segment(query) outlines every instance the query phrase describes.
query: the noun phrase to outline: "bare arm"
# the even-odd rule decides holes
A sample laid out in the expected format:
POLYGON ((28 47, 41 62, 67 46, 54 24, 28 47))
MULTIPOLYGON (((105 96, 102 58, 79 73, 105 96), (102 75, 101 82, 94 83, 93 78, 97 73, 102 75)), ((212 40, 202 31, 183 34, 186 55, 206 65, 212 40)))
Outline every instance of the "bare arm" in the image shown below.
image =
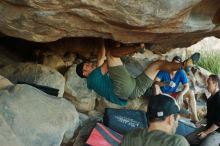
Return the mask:
POLYGON ((189 83, 187 83, 182 86, 184 86, 182 91, 180 93, 184 96, 189 89, 189 83))
POLYGON ((184 86, 182 91, 178 93, 177 98, 177 103, 180 105, 178 106, 182 106, 183 102, 183 97, 189 89, 189 83, 187 83, 182 86, 184 86))
POLYGON ((101 67, 101 70, 102 74, 106 74, 108 71, 108 66, 106 60, 105 62, 106 54, 106 53, 104 41, 103 39, 102 42, 101 46, 98 50, 97 55, 97 62, 96 66, 99 67, 101 67))
POLYGON ((211 127, 206 130, 205 131, 206 134, 209 134, 213 132, 219 128, 220 127, 215 124, 212 124, 211 127))
POLYGON ((159 85, 157 86, 162 87, 170 84, 168 83, 170 82, 161 82, 161 79, 158 77, 156 77, 155 80, 155 85, 159 85))
POLYGON ((155 84, 154 85, 155 91, 155 95, 158 95, 163 93, 160 88, 159 85, 155 84))
POLYGON ((156 95, 161 94, 163 93, 160 88, 161 87, 166 86, 164 85, 169 85, 169 83, 167 82, 161 82, 161 79, 158 77, 156 77, 154 81, 155 85, 154 83, 155 91, 155 93, 156 95))
POLYGON ((96 66, 99 67, 103 65, 104 63, 105 58, 106 54, 105 45, 104 44, 104 40, 102 40, 101 46, 98 50, 97 55, 97 62, 96 66))
POLYGON ((203 139, 204 138, 209 134, 213 132, 220 127, 215 124, 212 124, 211 127, 206 130, 199 133, 198 135, 200 139, 203 139))

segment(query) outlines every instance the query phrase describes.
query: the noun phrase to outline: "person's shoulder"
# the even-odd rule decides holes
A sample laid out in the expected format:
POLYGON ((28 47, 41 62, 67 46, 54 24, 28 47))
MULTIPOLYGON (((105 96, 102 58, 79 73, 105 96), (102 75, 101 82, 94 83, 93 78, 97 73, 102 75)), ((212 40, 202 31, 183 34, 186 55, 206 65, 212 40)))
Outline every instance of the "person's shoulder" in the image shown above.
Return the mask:
POLYGON ((185 139, 186 138, 180 135, 173 135, 173 138, 171 138, 175 141, 176 145, 181 146, 189 146, 189 144, 187 140, 185 139))
POLYGON ((160 70, 157 74, 157 76, 169 75, 169 72, 168 71, 164 71, 160 70))
POLYGON ((168 73, 168 71, 161 70, 157 73, 168 73))
POLYGON ((101 67, 97 67, 89 74, 88 78, 94 76, 98 74, 101 74, 101 67))
POLYGON ((176 72, 181 76, 182 76, 186 78, 187 76, 187 75, 185 71, 186 70, 180 69, 176 72))
POLYGON ((139 136, 143 134, 143 131, 145 134, 146 129, 136 129, 134 130, 133 130, 129 132, 123 136, 123 139, 120 145, 121 146, 133 146, 134 144, 138 145, 142 145, 142 144, 144 140, 140 140, 143 139, 139 136))
POLYGON ((185 70, 184 69, 180 69, 176 72, 178 72, 182 74, 186 74, 185 70))
POLYGON ((220 90, 216 93, 215 97, 216 95, 216 99, 219 103, 220 101, 220 90))
POLYGON ((100 77, 101 79, 102 76, 100 67, 95 68, 92 72, 91 72, 87 78, 87 86, 90 90, 91 87, 90 86, 95 83, 96 83, 97 79, 98 81, 100 77))
POLYGON ((163 131, 157 130, 149 133, 148 134, 147 136, 150 137, 155 140, 157 139, 158 140, 154 142, 157 143, 162 143, 166 145, 173 146, 189 146, 189 144, 186 139, 182 136, 181 135, 177 135, 169 134, 163 131), (160 140, 159 140, 155 137, 160 137, 160 140))
POLYGON ((219 90, 216 95, 220 97, 220 90, 219 90))
POLYGON ((145 131, 145 129, 139 128, 134 130, 133 130, 129 132, 124 136, 127 137, 131 137, 136 136, 141 133, 145 131))
POLYGON ((97 67, 92 71, 101 71, 101 66, 97 67))

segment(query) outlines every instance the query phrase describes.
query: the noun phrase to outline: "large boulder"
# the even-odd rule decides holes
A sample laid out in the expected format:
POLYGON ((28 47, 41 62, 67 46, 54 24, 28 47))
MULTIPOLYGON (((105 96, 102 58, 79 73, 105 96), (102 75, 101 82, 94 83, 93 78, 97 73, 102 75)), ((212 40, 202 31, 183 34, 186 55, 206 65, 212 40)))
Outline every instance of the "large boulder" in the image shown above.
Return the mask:
POLYGON ((43 65, 31 63, 15 63, 13 64, 7 65, 1 68, 0 69, 0 74, 4 76, 12 82, 15 83, 20 82, 33 83, 39 85, 48 86, 54 88, 59 89, 59 91, 58 96, 62 97, 64 92, 65 79, 64 79, 63 75, 58 72, 57 70, 47 67, 43 65))
POLYGON ((6 122, 4 118, 1 114, 0 116, 0 120, 1 124, 0 129, 1 130, 0 139, 1 145, 8 146, 15 146, 13 145, 20 146, 24 146, 24 145, 21 141, 11 129, 12 128, 8 125, 7 120, 6 122))
POLYGON ((85 0, 77 1, 49 0, 45 1, 37 0, 24 0, 20 1, 16 0, 0 0, 0 32, 1 32, 7 35, 37 42, 50 42, 65 37, 99 37, 112 39, 126 43, 141 42, 147 42, 151 48, 174 48, 179 47, 188 46, 207 36, 213 36, 220 37, 220 17, 219 13, 220 9, 220 5, 219 0, 171 0, 167 1, 161 0, 118 0, 114 1, 110 0, 101 0, 91 1, 85 0))
POLYGON ((75 131, 79 124, 79 116, 74 106, 64 98, 59 98, 54 96, 50 96, 35 88, 31 86, 27 85, 19 85, 19 84, 12 87, 7 90, 0 90, 0 127, 1 131, 0 136, 0 142, 2 146, 40 146, 47 146, 51 145, 56 146, 60 146, 62 141, 67 142, 73 136, 75 131))

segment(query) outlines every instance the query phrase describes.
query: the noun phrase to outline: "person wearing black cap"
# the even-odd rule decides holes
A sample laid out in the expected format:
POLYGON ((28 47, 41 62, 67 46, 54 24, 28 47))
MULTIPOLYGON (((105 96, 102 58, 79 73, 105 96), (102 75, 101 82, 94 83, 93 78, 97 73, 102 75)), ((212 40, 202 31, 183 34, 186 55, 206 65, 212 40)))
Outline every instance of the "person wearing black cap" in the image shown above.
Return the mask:
MULTIPOLYGON (((169 94, 176 99, 180 107, 181 105, 182 107, 184 95, 188 95, 189 85, 188 76, 187 78, 186 72, 182 69, 178 69, 180 70, 168 72, 166 71, 160 71, 157 75, 156 79, 155 80, 155 84, 156 94, 163 93, 169 94), (182 90, 177 92, 176 90, 177 90, 180 84, 180 82, 183 86, 182 90)), ((195 96, 186 96, 189 97, 189 106, 192 112, 192 121, 197 122, 199 121, 197 113, 196 102, 195 96)), ((181 57, 177 56, 175 56, 172 61, 172 62, 181 63, 182 61, 181 57)))
MULTIPOLYGON (((171 71, 172 72, 164 71, 159 71, 155 80, 155 84, 159 86, 161 88, 156 88, 157 90, 159 89, 159 91, 155 91, 158 93, 164 93, 169 94, 173 97, 177 99, 178 102, 179 98, 183 98, 183 95, 187 92, 189 88, 188 79, 186 74, 184 70, 182 69, 177 69, 179 70, 171 71), (180 83, 182 83, 184 87, 182 91, 180 92, 176 92, 177 89, 180 83)), ((182 63, 182 59, 178 56, 175 56, 171 62, 182 63)))
POLYGON ((211 75, 208 77, 207 84, 207 88, 211 95, 207 100, 207 113, 205 117, 206 117, 207 122, 206 126, 202 126, 198 129, 186 137, 190 144, 194 145, 209 146, 219 146, 220 144, 220 80, 218 76, 216 75, 211 75))
POLYGON ((147 88, 151 87, 152 83, 155 78, 157 73, 161 70, 171 71, 176 70, 180 68, 184 68, 189 65, 191 65, 197 60, 198 56, 197 54, 188 59, 183 63, 180 64, 178 63, 159 60, 152 63, 139 75, 135 78, 130 75, 119 57, 116 57, 111 54, 112 47, 107 53, 107 63, 105 60, 105 47, 104 42, 102 46, 99 50, 97 57, 97 63, 95 67, 92 63, 82 62, 76 66, 76 73, 81 77, 87 79, 87 88, 92 89, 101 96, 113 103, 123 106, 127 104, 127 100, 137 98, 142 96, 145 92, 147 88))
POLYGON ((150 98, 149 102, 147 116, 148 114, 149 122, 149 128, 147 129, 136 129, 128 133, 124 136, 122 141, 121 146, 189 146, 189 144, 186 139, 182 136, 178 135, 175 135, 175 132, 178 125, 178 122, 180 110, 175 100, 171 97, 168 95, 160 94, 150 98))
MULTIPOLYGON (((176 99, 180 107, 181 106, 182 106, 184 97, 188 97, 189 99, 189 107, 192 113, 192 121, 195 123, 199 121, 197 113, 196 101, 195 96, 190 96, 189 91, 188 93, 189 87, 189 81, 185 71, 182 69, 178 69, 180 70, 168 72, 166 71, 160 71, 157 75, 156 79, 155 80, 155 84, 156 94, 160 93, 164 93, 169 94, 176 99), (176 91, 180 84, 181 82, 183 86, 183 87, 181 91, 176 91)), ((172 61, 173 62, 180 63, 182 62, 182 58, 178 56, 175 56, 172 61)))

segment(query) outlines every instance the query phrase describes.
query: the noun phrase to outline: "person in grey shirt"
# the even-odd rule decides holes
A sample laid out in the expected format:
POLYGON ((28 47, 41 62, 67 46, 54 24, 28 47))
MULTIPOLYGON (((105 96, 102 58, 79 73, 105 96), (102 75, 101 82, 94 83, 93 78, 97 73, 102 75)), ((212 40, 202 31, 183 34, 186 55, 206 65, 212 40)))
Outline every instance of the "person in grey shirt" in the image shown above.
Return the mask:
POLYGON ((150 123, 148 129, 137 129, 128 133, 124 136, 122 141, 121 146, 189 146, 189 144, 186 139, 182 136, 178 135, 175 135, 176 129, 178 125, 179 114, 180 112, 179 108, 176 102, 173 98, 168 95, 163 94, 159 94, 150 98, 149 104, 148 107, 148 114, 150 123))

